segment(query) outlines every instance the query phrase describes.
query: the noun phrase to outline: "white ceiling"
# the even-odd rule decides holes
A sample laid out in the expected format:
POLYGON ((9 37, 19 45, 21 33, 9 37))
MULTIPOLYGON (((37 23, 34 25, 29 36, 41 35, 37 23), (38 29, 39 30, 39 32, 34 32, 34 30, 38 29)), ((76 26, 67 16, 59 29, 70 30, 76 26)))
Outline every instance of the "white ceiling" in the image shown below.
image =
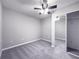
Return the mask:
MULTIPOLYGON (((35 9, 33 8, 38 6, 39 8, 40 4, 40 0, 2 0, 2 2, 3 6, 4 6, 11 9, 16 11, 19 12, 23 13, 30 16, 37 18, 41 18, 39 19, 49 17, 51 15, 39 15, 37 11, 33 10, 35 9)), ((68 5, 76 2, 79 1, 79 0, 58 0, 56 4, 58 5, 58 9, 59 9, 68 5)), ((56 3, 51 3, 54 4, 56 3)))

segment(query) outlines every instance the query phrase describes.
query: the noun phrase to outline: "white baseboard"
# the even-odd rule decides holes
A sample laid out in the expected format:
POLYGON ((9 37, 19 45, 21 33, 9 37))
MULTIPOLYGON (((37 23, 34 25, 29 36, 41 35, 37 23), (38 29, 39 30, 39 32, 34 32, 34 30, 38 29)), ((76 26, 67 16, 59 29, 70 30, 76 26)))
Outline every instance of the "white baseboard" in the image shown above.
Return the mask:
POLYGON ((15 45, 7 48, 3 48, 2 51, 4 51, 10 49, 17 47, 30 43, 40 40, 41 39, 35 39, 37 40, 32 40, 27 42, 15 45))
POLYGON ((61 40, 66 41, 66 39, 58 38, 55 39, 57 40, 61 40))
MULTIPOLYGON (((40 39, 46 41, 51 43, 51 41, 46 39, 40 39)), ((54 48, 55 46, 51 44, 51 47, 54 48)))
POLYGON ((50 40, 44 39, 40 39, 45 41, 52 42, 50 40))
POLYGON ((51 41, 53 40, 49 40, 41 38, 41 40, 43 40, 51 43, 51 47, 54 48, 55 46, 54 44, 53 46, 51 41))
POLYGON ((79 56, 70 52, 66 52, 69 54, 79 58, 79 56))

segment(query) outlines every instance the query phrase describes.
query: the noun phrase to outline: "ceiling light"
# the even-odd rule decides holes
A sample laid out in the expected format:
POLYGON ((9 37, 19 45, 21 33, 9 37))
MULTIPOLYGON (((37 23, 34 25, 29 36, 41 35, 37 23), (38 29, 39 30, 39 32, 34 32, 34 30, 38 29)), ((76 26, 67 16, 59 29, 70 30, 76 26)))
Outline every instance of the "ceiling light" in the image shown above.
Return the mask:
POLYGON ((38 11, 40 15, 41 14, 48 14, 48 11, 50 10, 46 9, 42 9, 38 11))
POLYGON ((39 13, 44 14, 44 10, 39 10, 39 13))
POLYGON ((47 14, 48 13, 48 9, 49 8, 45 9, 44 14, 47 14))

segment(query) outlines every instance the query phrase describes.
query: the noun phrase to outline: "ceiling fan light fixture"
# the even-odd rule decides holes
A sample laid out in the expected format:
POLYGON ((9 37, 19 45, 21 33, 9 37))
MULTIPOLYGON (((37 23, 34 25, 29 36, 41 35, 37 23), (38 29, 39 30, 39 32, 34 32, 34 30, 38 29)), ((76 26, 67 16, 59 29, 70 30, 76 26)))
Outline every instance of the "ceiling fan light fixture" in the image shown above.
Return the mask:
POLYGON ((39 10, 38 12, 42 14, 44 14, 44 10, 39 10))
POLYGON ((45 8, 44 14, 48 14, 48 10, 49 12, 48 7, 46 10, 45 8))
POLYGON ((46 9, 42 10, 44 9, 38 11, 40 12, 38 13, 45 14, 43 15, 48 14, 48 10, 49 11, 47 7, 46 9))
MULTIPOLYGON (((57 8, 57 7, 56 3, 55 5, 53 4, 54 5, 50 5, 46 2, 51 2, 52 4, 52 1, 58 1, 56 0, 42 0, 41 6, 41 8, 37 7, 33 9, 38 10, 39 16, 41 14, 45 14, 43 15, 48 14, 52 14, 53 13, 52 10, 55 11, 53 10, 57 8)), ((41 0, 40 0, 40 1, 41 1, 41 0)))

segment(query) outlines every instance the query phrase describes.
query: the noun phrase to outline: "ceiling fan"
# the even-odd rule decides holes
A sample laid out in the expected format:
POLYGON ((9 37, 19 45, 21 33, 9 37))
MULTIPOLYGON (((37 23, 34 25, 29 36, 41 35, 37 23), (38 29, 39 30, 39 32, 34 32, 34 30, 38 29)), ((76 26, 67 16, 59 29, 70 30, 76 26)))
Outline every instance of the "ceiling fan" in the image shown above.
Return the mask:
MULTIPOLYGON (((46 10, 48 10, 48 11, 46 11, 48 13, 46 14, 51 14, 53 12, 50 11, 49 10, 55 9, 57 8, 57 5, 55 5, 49 6, 49 5, 47 0, 40 0, 41 6, 41 8, 37 7, 34 8, 34 10, 43 10, 45 13, 45 9, 46 10)), ((43 13, 39 12, 40 15, 43 13)))

